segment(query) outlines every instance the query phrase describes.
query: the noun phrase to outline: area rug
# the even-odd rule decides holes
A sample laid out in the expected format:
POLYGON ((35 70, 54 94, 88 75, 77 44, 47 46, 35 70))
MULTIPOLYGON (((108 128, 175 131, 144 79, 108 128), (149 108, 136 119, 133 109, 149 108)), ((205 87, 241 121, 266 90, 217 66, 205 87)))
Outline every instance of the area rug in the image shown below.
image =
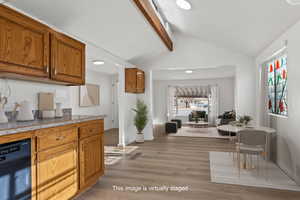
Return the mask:
POLYGON ((209 152, 211 178, 211 182, 227 184, 233 184, 238 185, 259 187, 277 189, 285 190, 300 191, 300 187, 291 179, 275 164, 271 162, 261 159, 259 166, 260 168, 258 173, 257 169, 241 169, 241 173, 239 178, 238 169, 231 153, 225 152, 209 152))
POLYGON ((138 146, 127 146, 123 147, 109 146, 105 146, 104 149, 105 155, 127 155, 131 153, 139 148, 138 146))
POLYGON ((216 127, 199 128, 187 127, 182 127, 181 130, 180 128, 176 134, 170 134, 167 136, 180 137, 196 137, 213 138, 217 138, 226 139, 230 138, 229 136, 225 136, 219 135, 218 131, 216 127))
POLYGON ((105 156, 104 163, 105 161, 105 165, 113 165, 120 161, 122 158, 123 157, 118 156, 120 157, 116 156, 105 156))

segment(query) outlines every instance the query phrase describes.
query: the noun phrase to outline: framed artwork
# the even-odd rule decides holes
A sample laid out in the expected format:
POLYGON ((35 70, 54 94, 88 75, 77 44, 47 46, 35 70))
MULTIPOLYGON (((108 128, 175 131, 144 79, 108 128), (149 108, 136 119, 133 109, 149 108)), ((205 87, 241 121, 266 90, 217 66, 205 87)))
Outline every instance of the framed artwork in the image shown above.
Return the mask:
POLYGON ((79 93, 79 98, 80 96, 79 102, 79 106, 83 107, 87 107, 100 105, 100 89, 99 85, 91 84, 87 84, 83 86, 80 86, 79 93))

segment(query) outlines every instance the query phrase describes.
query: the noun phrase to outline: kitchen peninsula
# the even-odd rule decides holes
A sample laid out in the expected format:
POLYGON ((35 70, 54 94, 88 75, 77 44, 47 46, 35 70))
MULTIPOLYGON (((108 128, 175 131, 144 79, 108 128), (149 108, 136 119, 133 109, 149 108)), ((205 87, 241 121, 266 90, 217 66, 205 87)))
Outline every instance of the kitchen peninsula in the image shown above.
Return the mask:
POLYGON ((31 196, 31 200, 56 199, 70 199, 96 183, 100 176, 104 174, 104 151, 103 143, 104 121, 105 116, 101 115, 97 116, 68 116, 61 118, 41 120, 37 120, 28 122, 11 122, 4 124, 0 124, 0 129, 1 165, 8 165, 9 155, 19 151, 18 155, 22 154, 22 146, 16 146, 17 142, 22 141, 24 145, 26 140, 29 147, 30 153, 26 158, 29 159, 28 172, 27 176, 29 177, 28 187, 22 186, 28 189, 21 194, 31 196))

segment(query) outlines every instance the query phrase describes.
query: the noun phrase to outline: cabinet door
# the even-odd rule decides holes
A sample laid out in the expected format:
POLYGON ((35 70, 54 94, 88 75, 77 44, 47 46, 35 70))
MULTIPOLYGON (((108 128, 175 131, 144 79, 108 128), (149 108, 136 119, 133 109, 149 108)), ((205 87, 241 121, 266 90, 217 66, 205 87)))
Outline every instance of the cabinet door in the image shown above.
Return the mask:
POLYGON ((39 77, 49 77, 49 31, 47 27, 13 10, 2 5, 0 5, 0 73, 7 73, 23 75, 27 75, 39 77))
POLYGON ((140 70, 138 70, 136 74, 137 78, 137 84, 136 89, 137 93, 144 93, 145 85, 145 81, 144 72, 140 70))
POLYGON ((104 172, 104 152, 103 139, 103 135, 101 134, 102 135, 97 135, 86 138, 80 141, 80 189, 83 189, 95 183, 104 172))
POLYGON ((137 76, 136 75, 137 69, 133 68, 129 68, 125 69, 125 91, 129 93, 136 93, 137 80, 137 76))
POLYGON ((37 157, 37 187, 38 191, 37 198, 39 200, 64 200, 70 199, 76 194, 78 186, 77 147, 77 143, 75 141, 74 143, 68 144, 62 146, 56 147, 46 151, 38 152, 37 157))
POLYGON ((59 33, 52 33, 51 36, 51 79, 62 82, 69 83, 72 85, 85 85, 85 45, 82 43, 64 35, 59 33))

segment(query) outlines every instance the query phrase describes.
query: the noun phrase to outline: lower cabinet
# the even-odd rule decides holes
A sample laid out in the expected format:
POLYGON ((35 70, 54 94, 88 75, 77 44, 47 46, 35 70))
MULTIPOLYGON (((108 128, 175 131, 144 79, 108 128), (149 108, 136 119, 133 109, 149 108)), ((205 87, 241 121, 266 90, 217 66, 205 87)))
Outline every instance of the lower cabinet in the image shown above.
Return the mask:
POLYGON ((84 139, 80 140, 79 145, 80 143, 80 190, 81 190, 95 183, 104 172, 103 153, 104 152, 103 147, 103 138, 102 140, 103 135, 97 134, 98 135, 91 136, 84 139))
POLYGON ((37 182, 38 188, 37 195, 37 199, 42 200, 67 200, 73 197, 77 193, 78 185, 78 180, 77 149, 77 141, 69 144, 64 145, 40 152, 37 156, 37 182))
POLYGON ((37 182, 34 188, 33 196, 32 200, 67 200, 71 199, 83 191, 97 182, 100 176, 104 174, 104 167, 103 124, 103 120, 96 120, 94 121, 86 122, 73 125, 69 125, 58 127, 38 130, 34 133, 33 140, 36 151, 33 155, 34 165, 33 182, 37 182))

